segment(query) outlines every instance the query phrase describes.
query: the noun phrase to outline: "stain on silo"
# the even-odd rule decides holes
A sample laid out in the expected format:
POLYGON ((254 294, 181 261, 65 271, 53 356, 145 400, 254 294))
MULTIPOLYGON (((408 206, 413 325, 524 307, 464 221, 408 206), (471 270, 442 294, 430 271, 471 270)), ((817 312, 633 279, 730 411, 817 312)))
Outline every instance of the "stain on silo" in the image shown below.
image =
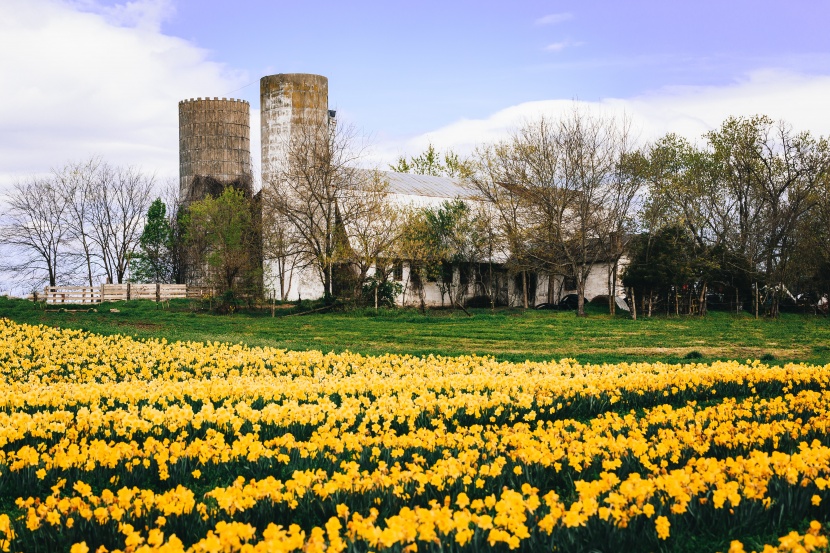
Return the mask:
POLYGON ((263 77, 260 82, 261 115, 262 185, 273 184, 274 177, 287 168, 289 146, 292 140, 301 130, 302 126, 311 127, 328 124, 328 78, 319 75, 295 73, 293 74, 280 74, 263 77))
POLYGON ((244 100, 196 98, 179 102, 180 180, 180 199, 185 205, 203 199, 209 195, 218 197, 227 186, 242 190, 249 198, 252 193, 251 159, 250 152, 250 104, 244 100))

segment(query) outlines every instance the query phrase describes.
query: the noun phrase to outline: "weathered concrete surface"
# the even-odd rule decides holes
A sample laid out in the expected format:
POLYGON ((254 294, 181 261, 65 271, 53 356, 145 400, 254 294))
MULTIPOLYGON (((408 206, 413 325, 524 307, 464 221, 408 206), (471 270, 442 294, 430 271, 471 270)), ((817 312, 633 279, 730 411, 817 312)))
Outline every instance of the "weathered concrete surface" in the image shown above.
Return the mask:
MULTIPOLYGON (((260 82, 261 118, 261 167, 263 188, 280 186, 279 176, 289 169, 290 151, 302 149, 303 140, 307 140, 314 128, 324 128, 328 123, 328 79, 323 76, 308 74, 278 74, 263 77, 260 82)), ((283 286, 290 289, 290 299, 322 297, 324 290, 315 271, 310 268, 293 270, 282 277, 287 279, 283 286)), ((279 270, 275 262, 267 261, 263 264, 265 287, 279 297, 280 283, 279 270)), ((288 266, 301 265, 298 260, 288 261, 288 266)))
POLYGON ((250 196, 252 191, 250 144, 250 108, 247 101, 233 99, 200 98, 181 101, 179 107, 180 176, 180 198, 185 204, 203 199, 208 195, 219 195, 228 185, 240 189, 250 196))
POLYGON ((319 75, 295 73, 265 76, 260 80, 262 177, 263 187, 273 183, 274 177, 287 167, 289 146, 303 125, 310 127, 328 124, 328 78, 319 75))

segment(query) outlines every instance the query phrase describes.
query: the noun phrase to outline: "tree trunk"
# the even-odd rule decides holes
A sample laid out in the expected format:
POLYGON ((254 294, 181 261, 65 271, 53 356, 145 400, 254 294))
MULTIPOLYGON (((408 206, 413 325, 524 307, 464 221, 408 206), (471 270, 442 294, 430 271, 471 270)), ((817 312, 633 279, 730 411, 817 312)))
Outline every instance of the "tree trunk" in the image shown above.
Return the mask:
POLYGON ((578 304, 577 307, 577 315, 581 317, 585 315, 584 303, 585 303, 584 291, 585 287, 585 283, 581 278, 577 285, 578 304))
POLYGON ((451 293, 449 297, 451 302, 451 306, 455 309, 459 309, 463 311, 468 317, 472 317, 472 314, 463 306, 461 302, 456 302, 453 295, 451 293))
POLYGON ((286 300, 285 280, 285 262, 281 258, 278 262, 278 275, 280 283, 280 297, 282 298, 282 302, 286 300))
POLYGON ((759 315, 759 295, 758 284, 756 280, 755 287, 755 292, 754 296, 755 302, 755 319, 758 319, 759 315))
POLYGON ((637 319, 636 301, 635 296, 634 289, 632 286, 630 289, 631 303, 631 307, 632 319, 636 321, 637 319))
POLYGON ((608 285, 608 311, 612 316, 614 313, 614 307, 617 307, 614 304, 614 296, 612 292, 613 286, 611 283, 611 273, 609 270, 608 274, 608 278, 605 283, 608 285))
POLYGON ((523 300, 523 305, 524 309, 528 309, 528 295, 527 276, 527 272, 523 270, 522 273, 522 278, 523 300))
POLYGON ((494 286, 493 271, 493 266, 491 260, 489 267, 489 281, 490 293, 491 311, 495 314, 495 302, 497 293, 494 286))
POLYGON ((93 285, 93 277, 91 267, 91 255, 86 247, 85 246, 86 265, 87 263, 88 278, 89 286, 92 287, 93 285))
POLYGON ((706 307, 706 297, 707 285, 708 284, 704 283, 701 290, 700 299, 699 313, 701 316, 705 315, 707 310, 706 307))
POLYGON ((779 297, 779 292, 777 289, 773 295, 773 299, 771 308, 772 310, 772 317, 776 319, 779 317, 779 306, 780 302, 779 297))

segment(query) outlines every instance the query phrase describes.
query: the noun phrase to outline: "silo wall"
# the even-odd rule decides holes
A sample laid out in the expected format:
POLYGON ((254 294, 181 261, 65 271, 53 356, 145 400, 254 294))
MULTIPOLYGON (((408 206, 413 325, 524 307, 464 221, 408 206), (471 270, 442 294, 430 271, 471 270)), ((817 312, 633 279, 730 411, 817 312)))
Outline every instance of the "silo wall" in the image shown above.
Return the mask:
POLYGON ((280 74, 263 77, 260 82, 261 116, 261 154, 263 186, 273 185, 275 176, 288 167, 288 154, 291 143, 304 129, 328 124, 328 78, 318 75, 294 73, 296 74, 280 74))
POLYGON ((250 153, 250 107, 248 102, 236 99, 198 98, 179 102, 180 178, 180 199, 185 204, 203 199, 208 195, 218 196, 228 186, 238 188, 250 197, 252 193, 251 158, 250 153))

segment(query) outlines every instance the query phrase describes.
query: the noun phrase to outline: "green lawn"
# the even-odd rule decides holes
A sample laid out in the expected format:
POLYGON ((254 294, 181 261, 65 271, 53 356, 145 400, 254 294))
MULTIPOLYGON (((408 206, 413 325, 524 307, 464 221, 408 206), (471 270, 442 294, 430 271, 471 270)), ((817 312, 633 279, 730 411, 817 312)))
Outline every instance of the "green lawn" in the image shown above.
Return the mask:
POLYGON ((278 310, 276 318, 265 312, 218 315, 202 309, 199 303, 184 301, 174 302, 166 309, 146 300, 97 305, 97 312, 70 306, 65 310, 21 300, 0 299, 0 316, 21 322, 87 330, 103 334, 126 334, 142 338, 156 337, 170 340, 221 341, 292 349, 347 350, 369 354, 393 353, 460 355, 475 353, 512 361, 575 358, 583 362, 666 361, 764 358, 777 362, 800 361, 830 364, 830 320, 823 317, 784 314, 777 320, 714 312, 703 318, 682 316, 632 320, 626 316, 611 317, 600 310, 592 311, 582 319, 573 313, 514 309, 472 311, 472 318, 460 312, 433 310, 424 315, 415 310, 365 310, 343 313, 319 313, 288 317, 289 310, 278 310))

